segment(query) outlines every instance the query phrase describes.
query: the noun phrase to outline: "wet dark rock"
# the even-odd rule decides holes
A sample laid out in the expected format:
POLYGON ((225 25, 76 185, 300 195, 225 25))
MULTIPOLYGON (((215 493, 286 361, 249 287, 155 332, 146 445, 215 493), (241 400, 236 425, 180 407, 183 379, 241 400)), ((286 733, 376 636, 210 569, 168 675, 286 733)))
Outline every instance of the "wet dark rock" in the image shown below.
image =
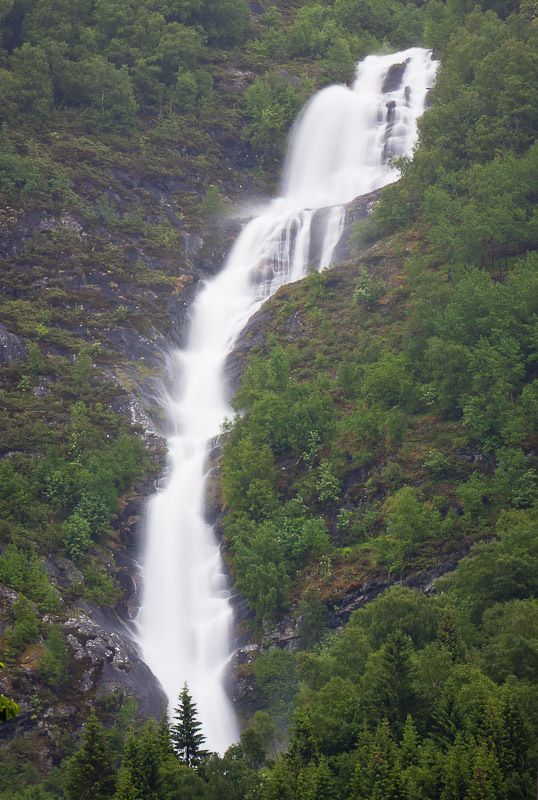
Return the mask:
MULTIPOLYGON (((235 67, 230 67, 224 72, 215 75, 215 87, 217 91, 223 95, 227 94, 231 97, 236 96, 244 92, 247 87, 256 79, 256 72, 235 67)), ((239 142, 241 137, 237 137, 233 131, 222 128, 220 128, 217 122, 211 131, 220 145, 226 148, 227 159, 231 159, 233 164, 238 165, 234 157, 239 152, 235 145, 239 142)), ((248 184, 249 180, 249 175, 241 175, 242 180, 248 184)), ((234 188, 237 189, 237 183, 234 181, 234 188)))
POLYGON ((221 468, 219 463, 214 463, 209 468, 207 474, 207 479, 205 484, 204 513, 206 521, 211 525, 216 527, 216 531, 217 538, 222 539, 222 532, 219 527, 223 514, 222 508, 221 481, 221 468))
POLYGON ((115 350, 125 357, 126 359, 138 362, 145 361, 150 365, 158 364, 160 360, 160 354, 166 345, 166 339, 156 332, 153 337, 144 336, 132 328, 122 326, 109 330, 104 333, 104 338, 112 344, 115 350))
POLYGON ((234 619, 236 626, 236 637, 235 646, 239 648, 249 643, 249 637, 244 635, 240 632, 239 627, 245 623, 250 623, 253 619, 252 612, 245 597, 241 594, 237 592, 231 596, 230 600, 234 614, 234 619))
POLYGON ((214 274, 219 271, 231 248, 245 224, 246 220, 242 217, 230 216, 224 216, 209 223, 200 247, 192 257, 193 267, 205 276, 214 274))
POLYGON ((167 312, 171 321, 171 328, 170 335, 173 342, 176 346, 181 347, 185 345, 189 324, 192 304, 200 287, 200 280, 196 279, 187 286, 180 294, 169 296, 167 303, 167 312))
POLYGON ((433 568, 417 575, 412 575, 402 580, 390 580, 366 582, 355 589, 339 598, 338 603, 330 610, 329 621, 329 627, 338 628, 345 624, 353 612, 363 607, 388 589, 394 586, 404 586, 429 594, 435 591, 435 581, 440 577, 455 570, 460 560, 468 554, 470 548, 467 547, 461 551, 449 555, 439 564, 433 568))
POLYGON ((286 617, 278 623, 276 627, 267 634, 264 638, 264 647, 278 647, 292 652, 298 649, 300 642, 299 625, 298 620, 292 617, 286 617))
POLYGON ((338 265, 349 259, 351 255, 350 236, 351 229, 354 224, 370 216, 381 194, 381 190, 379 189, 357 197, 346 206, 346 216, 342 235, 333 253, 333 265, 338 265))
POLYGON ((407 61, 400 63, 391 65, 385 77, 382 87, 382 93, 388 93, 393 92, 400 88, 407 65, 407 61))
POLYGON ((384 145, 382 157, 383 163, 388 163, 391 157, 396 155, 393 144, 391 141, 395 123, 395 117, 396 101, 391 101, 386 104, 387 109, 386 124, 384 136, 384 145))
POLYGON ((204 244, 204 239, 198 234, 185 232, 182 236, 184 247, 184 253, 190 264, 195 257, 196 257, 201 250, 204 244))
POLYGON ((225 364, 226 390, 229 397, 233 396, 237 390, 249 355, 252 350, 264 343, 266 336, 266 327, 272 316, 271 311, 265 306, 262 307, 248 322, 238 339, 233 351, 228 357, 225 364))
POLYGON ((142 579, 139 567, 139 556, 142 549, 146 508, 148 499, 155 490, 154 482, 148 481, 140 489, 140 493, 132 495, 124 505, 117 520, 116 527, 120 535, 121 547, 115 551, 115 580, 122 590, 122 594, 114 609, 117 615, 128 625, 134 620, 139 610, 142 579))
POLYGON ((264 14, 266 10, 259 2, 250 2, 249 7, 250 13, 254 16, 259 16, 264 14))
POLYGON ((254 713, 258 707, 258 701, 256 688, 256 684, 252 670, 252 666, 261 649, 260 645, 256 644, 249 644, 235 651, 230 668, 233 675, 233 696, 234 702, 244 716, 247 717, 254 713))
POLYGON ((13 738, 18 732, 22 733, 23 730, 32 726, 29 713, 24 713, 19 715, 16 719, 3 722, 0 728, 0 741, 9 740, 13 738))
POLYGON ((59 217, 44 217, 39 224, 38 229, 42 231, 50 231, 63 230, 68 231, 75 235, 78 239, 81 239, 87 235, 81 222, 74 217, 70 212, 63 212, 59 217))
POLYGON ((4 325, 0 323, 0 365, 7 364, 17 360, 25 360, 27 357, 27 351, 21 339, 13 333, 10 333, 4 325))
POLYGON ((83 583, 84 577, 82 573, 74 563, 69 559, 58 555, 54 559, 50 558, 45 562, 49 576, 54 584, 62 588, 68 589, 83 583))
POLYGON ((6 208, 0 209, 0 258, 10 258, 18 255, 27 240, 33 236, 35 231, 39 226, 45 215, 44 212, 36 210, 23 211, 6 208))
POLYGON ((162 689, 148 667, 140 658, 133 636, 133 632, 117 615, 114 610, 107 607, 99 607, 82 602, 62 626, 76 659, 89 661, 89 665, 83 676, 82 692, 96 690, 98 695, 117 692, 133 695, 138 699, 140 713, 144 716, 152 716, 159 718, 166 704, 166 698, 162 689))
POLYGON ((33 387, 32 391, 35 397, 45 397, 49 395, 52 390, 48 387, 52 380, 47 376, 38 376, 38 381, 37 385, 33 387))

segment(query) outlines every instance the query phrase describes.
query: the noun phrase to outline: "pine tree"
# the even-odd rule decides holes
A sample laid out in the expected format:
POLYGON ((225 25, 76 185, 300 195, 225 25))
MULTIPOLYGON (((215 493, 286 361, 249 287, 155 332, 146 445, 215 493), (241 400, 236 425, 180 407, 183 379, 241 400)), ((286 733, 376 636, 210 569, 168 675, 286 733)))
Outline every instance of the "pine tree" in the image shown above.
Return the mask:
POLYGON ((317 769, 315 763, 311 763, 300 769, 297 775, 294 796, 295 800, 316 800, 316 781, 317 769))
POLYGON ((291 730, 291 739, 288 753, 288 757, 293 769, 297 772, 302 768, 314 762, 317 762, 319 758, 319 742, 315 736, 311 717, 308 709, 299 709, 295 715, 291 730))
POLYGON ((114 800, 159 800, 159 773, 162 757, 161 750, 160 733, 154 720, 150 719, 143 726, 141 731, 130 736, 126 743, 122 765, 118 779, 118 786, 114 800))
POLYGON ((471 757, 473 742, 465 739, 460 731, 456 734, 454 742, 449 748, 444 758, 443 767, 443 779, 442 777, 443 789, 441 795, 441 800, 464 800, 471 778, 471 757))
POLYGON ((174 751, 172 744, 170 732, 170 724, 167 712, 165 711, 162 716, 159 724, 158 735, 162 759, 169 755, 173 755, 174 751))
POLYGON ((438 640, 447 648, 451 655, 453 661, 458 662, 463 661, 465 657, 465 644, 457 625, 454 612, 451 608, 447 608, 444 613, 438 625, 437 632, 438 640))
POLYGON ((521 800, 532 795, 532 783, 527 766, 527 754, 530 739, 518 707, 510 690, 506 688, 503 700, 503 740, 500 757, 500 765, 507 783, 507 793, 511 800, 521 800))
POLYGON ((327 759, 322 756, 316 769, 316 800, 334 800, 337 796, 335 781, 334 777, 329 767, 327 759))
POLYGON ((388 720, 382 720, 377 727, 373 741, 369 766, 369 775, 371 796, 372 800, 396 800, 400 795, 400 778, 397 760, 397 749, 392 738, 390 726, 388 720))
POLYGON ((379 723, 373 737, 365 728, 359 737, 358 748, 359 759, 350 786, 350 800, 398 800, 401 796, 401 779, 398 761, 398 752, 392 736, 389 722, 385 719, 379 723))
POLYGON ((196 718, 197 709, 188 690, 186 682, 179 696, 179 704, 174 715, 175 724, 171 726, 170 735, 175 750, 181 761, 190 767, 196 767, 207 757, 208 751, 202 749, 206 737, 201 733, 201 724, 196 718))
POLYGON ((506 800, 507 796, 505 782, 496 755, 486 742, 482 742, 477 749, 475 755, 473 773, 468 791, 464 800, 506 800))
POLYGON ((107 800, 113 796, 115 785, 115 772, 113 760, 103 729, 93 710, 85 726, 80 748, 70 760, 67 769, 66 791, 69 800, 107 800))
POLYGON ((379 700, 387 718, 397 733, 401 733, 408 714, 414 714, 418 709, 418 703, 413 684, 413 668, 411 659, 412 645, 410 638, 400 632, 396 632, 388 637, 384 646, 382 660, 383 669, 379 689, 379 700))
POLYGON ((433 723, 433 736, 436 741, 444 746, 450 746, 454 742, 460 727, 460 722, 454 696, 453 686, 449 683, 447 683, 436 707, 432 710, 431 715, 433 723))
POLYGON ((401 741, 399 754, 400 766, 402 770, 417 764, 419 759, 420 741, 412 715, 408 715, 405 722, 401 741))

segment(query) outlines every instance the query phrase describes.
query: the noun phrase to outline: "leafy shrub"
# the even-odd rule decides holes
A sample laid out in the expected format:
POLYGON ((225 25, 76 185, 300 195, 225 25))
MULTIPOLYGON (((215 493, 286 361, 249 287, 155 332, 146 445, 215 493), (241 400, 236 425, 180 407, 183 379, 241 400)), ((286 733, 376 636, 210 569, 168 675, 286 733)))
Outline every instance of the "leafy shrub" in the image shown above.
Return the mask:
POLYGON ((91 531, 89 522, 78 513, 73 513, 63 524, 63 539, 64 545, 70 557, 76 560, 80 558, 87 550, 91 544, 91 531))
POLYGON ((296 87, 280 73, 274 71, 267 74, 265 78, 258 78, 248 89, 245 94, 245 108, 248 121, 246 132, 250 145, 259 156, 264 167, 269 170, 274 170, 281 162, 286 136, 301 107, 312 92, 313 86, 306 78, 296 87))
POLYGON ((62 629, 55 625, 51 625, 45 640, 45 652, 41 662, 41 671, 46 682, 51 686, 57 688, 62 686, 67 678, 67 670, 69 662, 69 652, 62 629))
POLYGON ((19 600, 13 604, 14 625, 8 632, 6 636, 6 644, 11 655, 16 655, 22 652, 27 645, 36 642, 39 634, 39 620, 36 614, 33 606, 27 598, 21 596, 19 600))
POLYGON ((0 555, 0 582, 14 589, 23 593, 29 598, 35 601, 43 612, 52 612, 57 610, 59 606, 58 594, 49 581, 47 573, 43 563, 37 555, 22 550, 15 545, 8 545, 0 555))

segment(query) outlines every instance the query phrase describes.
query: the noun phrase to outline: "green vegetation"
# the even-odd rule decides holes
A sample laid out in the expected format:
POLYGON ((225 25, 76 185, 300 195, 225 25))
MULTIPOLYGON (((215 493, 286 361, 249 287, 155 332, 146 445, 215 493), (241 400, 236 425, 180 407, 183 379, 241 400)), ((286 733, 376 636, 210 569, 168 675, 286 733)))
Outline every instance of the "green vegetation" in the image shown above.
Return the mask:
POLYGON ((105 736, 103 729, 94 713, 92 713, 85 725, 80 746, 76 753, 68 761, 65 768, 66 776, 66 796, 83 800, 105 800, 112 795, 115 787, 115 772, 112 754, 105 736))
POLYGON ((171 744, 182 763, 189 767, 196 768, 209 755, 203 748, 205 737, 201 731, 201 725, 196 716, 197 709, 188 690, 187 684, 185 683, 179 697, 178 705, 170 731, 171 744))
POLYGON ((69 653, 64 635, 58 626, 52 625, 45 640, 45 651, 41 663, 41 669, 45 680, 51 687, 60 688, 67 678, 67 673, 69 661, 69 653))
POLYGON ((7 34, 3 40, 8 55, 2 75, 2 118, 7 123, 27 114, 43 119, 55 108, 80 110, 88 128, 124 132, 133 126, 139 106, 188 108, 192 102, 202 100, 211 90, 211 77, 203 65, 208 56, 207 44, 229 47, 241 43, 245 35, 246 8, 242 0, 222 0, 217 3, 192 1, 178 4, 160 0, 114 3, 104 0, 93 7, 84 2, 60 6, 52 11, 46 0, 29 7, 17 0, 6 13, 3 21, 7 34))
MULTIPOLYGON (((3 271, 2 322, 23 339, 28 357, 0 368, 0 578, 12 607, 3 615, 6 670, 25 688, 28 669, 38 675, 40 695, 25 703, 31 721, 42 720, 44 707, 75 703, 70 652, 61 626, 64 610, 74 599, 112 605, 120 596, 108 558, 117 541, 115 526, 125 493, 152 470, 141 440, 111 409, 118 389, 103 375, 129 369, 108 344, 124 325, 145 334, 163 325, 163 297, 183 291, 194 270, 176 270, 181 236, 222 215, 229 187, 238 177, 238 163, 268 182, 275 178, 290 124, 310 92, 330 80, 350 81, 356 61, 369 52, 423 43, 436 49, 442 65, 413 160, 401 162, 402 180, 385 189, 373 216, 351 233, 355 251, 350 263, 282 290, 269 307, 269 338, 250 359, 234 402, 239 416, 227 427, 222 466, 223 532, 230 569, 253 614, 251 631, 263 648, 242 670, 253 686, 253 713, 238 744, 221 757, 203 752, 204 737, 186 686, 173 724, 137 721, 128 701, 95 700, 105 727, 92 715, 76 750, 70 730, 49 725, 55 765, 45 776, 36 769, 35 740, 22 735, 3 747, 0 800, 187 800, 434 800, 526 800, 534 790, 538 753, 536 359, 537 280, 536 3, 507 0, 268 2, 250 14, 243 0, 108 0, 67 2, 0 0, 0 195, 16 221, 36 211, 43 229, 24 231, 3 271), (275 648, 275 624, 285 619, 294 629, 296 650, 275 648), (55 577, 59 559, 69 567, 65 581, 55 577), (289 333, 288 319, 301 319, 300 333, 289 333), (67 207, 76 216, 59 219, 67 207)), ((19 714, 17 703, 1 695, 0 716, 5 722, 19 714)))
POLYGON ((247 596, 261 633, 285 613, 295 613, 302 650, 294 655, 270 649, 258 657, 252 669, 262 706, 285 728, 291 724, 288 752, 269 766, 262 797, 524 798, 533 792, 538 719, 529 698, 536 686, 534 544, 537 499, 535 349, 537 230, 533 204, 536 181, 536 125, 528 77, 535 74, 535 25, 516 7, 468 9, 454 3, 429 3, 424 10, 426 40, 438 47, 443 66, 432 96, 433 105, 421 123, 421 144, 413 161, 402 164, 402 181, 386 189, 371 221, 361 224, 352 239, 362 261, 280 291, 269 322, 273 337, 248 363, 235 403, 244 414, 233 423, 224 451, 222 493, 227 509, 224 528, 238 588, 247 596), (363 587, 419 574, 470 550, 454 572, 439 581, 429 598, 404 587, 389 589, 353 615, 340 635, 327 634, 327 613, 363 587), (302 333, 291 342, 284 321, 300 317, 302 333), (323 534, 312 547, 304 532, 314 524, 323 534), (366 245, 388 234, 393 237, 369 252, 366 245))
MULTIPOLYGON (((288 588, 298 575, 315 572, 322 584, 328 558, 338 561, 383 567, 398 575, 428 561, 436 548, 457 549, 494 526, 503 509, 531 507, 536 500, 536 464, 531 453, 534 427, 534 356, 529 323, 536 311, 536 255, 515 259, 503 283, 479 268, 461 267, 429 272, 428 256, 416 255, 406 263, 406 284, 393 291, 383 313, 373 305, 366 318, 354 297, 340 300, 354 277, 351 268, 341 275, 338 302, 346 343, 342 352, 331 331, 310 329, 311 343, 300 351, 273 344, 265 356, 251 359, 236 401, 249 412, 236 423, 225 449, 222 488, 229 512, 224 522, 237 581, 261 622, 286 608, 288 588), (470 451, 481 455, 478 470, 463 457, 470 451), (377 326, 392 323, 383 345, 377 326), (382 458, 388 463, 382 471, 375 467, 382 458), (401 307, 408 309, 405 323, 401 323, 401 307)), ((307 281, 304 287, 290 290, 299 311, 313 292, 307 281)), ((331 297, 320 303, 331 314, 331 297)), ((335 279, 322 278, 326 286, 335 279)))
POLYGON ((3 538, 11 541, 0 556, 0 578, 5 584, 25 593, 45 610, 53 610, 57 604, 57 594, 51 586, 41 561, 27 549, 31 541, 48 547, 52 540, 60 540, 70 558, 79 559, 91 546, 109 533, 111 520, 117 512, 119 495, 140 476, 147 463, 140 440, 130 433, 98 403, 92 407, 78 401, 70 406, 70 415, 56 432, 55 441, 48 436, 43 441, 40 428, 34 432, 46 452, 39 456, 23 455, 5 459, 0 466, 2 481, 0 512, 4 521, 3 538))

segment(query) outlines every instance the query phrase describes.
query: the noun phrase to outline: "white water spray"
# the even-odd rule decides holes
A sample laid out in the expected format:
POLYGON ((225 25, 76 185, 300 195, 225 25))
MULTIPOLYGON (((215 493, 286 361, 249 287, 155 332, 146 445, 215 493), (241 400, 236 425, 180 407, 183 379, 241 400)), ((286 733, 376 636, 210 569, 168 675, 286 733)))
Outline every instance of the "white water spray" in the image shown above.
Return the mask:
POLYGON ((185 680, 197 704, 208 748, 222 753, 238 736, 238 726, 231 701, 224 688, 224 676, 233 650, 233 618, 223 563, 214 533, 204 516, 204 490, 209 442, 217 435, 224 420, 231 415, 222 368, 247 320, 279 286, 305 276, 310 268, 326 269, 342 234, 345 216, 344 203, 391 182, 398 176, 388 161, 394 155, 410 155, 416 140, 416 122, 424 108, 427 91, 434 81, 436 65, 429 52, 415 47, 397 54, 367 57, 359 67, 354 87, 332 86, 318 93, 308 104, 293 128, 281 195, 245 226, 220 273, 205 284, 192 307, 190 334, 185 349, 171 353, 174 376, 174 390, 162 400, 174 433, 168 440, 168 467, 166 483, 149 502, 143 571, 144 587, 138 626, 141 655, 162 684, 172 708, 185 680), (316 263, 312 264, 312 225, 317 209, 329 209, 320 217, 316 263))

